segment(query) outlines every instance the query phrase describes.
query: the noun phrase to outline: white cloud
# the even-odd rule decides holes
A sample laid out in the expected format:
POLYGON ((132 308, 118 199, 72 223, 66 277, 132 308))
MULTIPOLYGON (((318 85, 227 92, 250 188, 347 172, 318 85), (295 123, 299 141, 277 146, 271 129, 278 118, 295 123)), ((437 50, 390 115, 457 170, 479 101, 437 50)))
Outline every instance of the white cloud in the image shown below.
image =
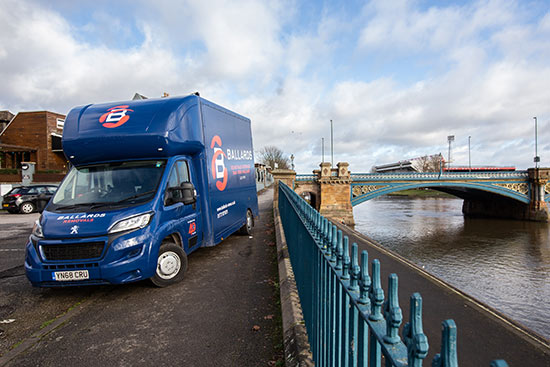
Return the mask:
POLYGON ((317 168, 321 158, 321 138, 325 138, 325 160, 330 158, 330 119, 335 123, 335 161, 349 160, 353 172, 369 170, 372 165, 428 154, 447 152, 446 135, 456 135, 455 158, 457 163, 467 163, 467 138, 472 135, 472 155, 475 164, 513 164, 523 168, 531 165, 533 150, 533 116, 539 116, 539 155, 550 164, 550 109, 550 68, 547 62, 550 55, 550 12, 532 13, 518 1, 481 1, 459 6, 436 5, 423 10, 416 2, 372 1, 349 18, 326 11, 309 27, 296 27, 302 20, 295 1, 275 2, 240 0, 134 2, 125 15, 126 22, 116 21, 109 30, 109 13, 101 2, 90 18, 77 25, 66 12, 31 1, 6 0, 0 11, 0 80, 4 81, 0 95, 0 109, 19 110, 45 109, 63 113, 74 105, 130 98, 135 91, 150 96, 186 94, 198 90, 207 98, 252 118, 256 151, 267 145, 276 145, 295 155, 298 170, 305 173, 317 168), (375 71, 368 63, 377 57, 400 69, 375 71))

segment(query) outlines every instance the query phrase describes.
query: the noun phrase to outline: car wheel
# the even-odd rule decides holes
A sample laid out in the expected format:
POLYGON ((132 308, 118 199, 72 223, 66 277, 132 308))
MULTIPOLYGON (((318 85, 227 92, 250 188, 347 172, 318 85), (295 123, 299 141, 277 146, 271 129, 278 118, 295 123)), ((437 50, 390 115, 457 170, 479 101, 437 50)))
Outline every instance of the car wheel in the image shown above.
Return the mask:
POLYGON ((25 202, 21 204, 19 208, 20 212, 24 214, 29 214, 35 211, 35 205, 30 202, 25 202))
POLYGON ((239 232, 243 235, 251 235, 252 233, 252 229, 254 224, 253 221, 253 216, 250 210, 247 210, 246 218, 246 222, 245 223, 241 228, 239 232))
POLYGON ((182 248, 171 240, 167 240, 162 243, 159 250, 155 275, 150 279, 153 284, 158 287, 165 287, 178 282, 182 280, 187 269, 188 265, 187 257, 182 248))

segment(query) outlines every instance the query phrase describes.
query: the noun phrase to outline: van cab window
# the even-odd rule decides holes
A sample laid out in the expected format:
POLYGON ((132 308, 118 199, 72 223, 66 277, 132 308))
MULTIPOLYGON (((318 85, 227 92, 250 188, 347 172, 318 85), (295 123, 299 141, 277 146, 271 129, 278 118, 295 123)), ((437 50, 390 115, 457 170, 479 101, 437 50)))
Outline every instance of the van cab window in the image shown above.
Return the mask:
POLYGON ((181 184, 185 182, 189 182, 189 171, 187 162, 183 160, 179 160, 172 168, 168 181, 166 194, 165 199, 165 205, 169 205, 173 202, 167 199, 171 196, 171 198, 178 198, 181 196, 181 192, 177 191, 170 191, 169 188, 173 188, 180 187, 181 184))

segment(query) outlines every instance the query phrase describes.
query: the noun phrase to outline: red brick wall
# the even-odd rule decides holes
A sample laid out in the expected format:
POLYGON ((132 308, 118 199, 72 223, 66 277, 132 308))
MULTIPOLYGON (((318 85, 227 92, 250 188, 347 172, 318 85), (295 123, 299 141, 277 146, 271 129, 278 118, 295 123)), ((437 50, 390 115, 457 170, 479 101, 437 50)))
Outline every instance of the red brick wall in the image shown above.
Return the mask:
POLYGON ((12 182, 21 182, 22 178, 20 173, 16 174, 1 174, 0 172, 0 182, 5 182, 3 183, 12 182))
POLYGON ((65 115, 45 111, 37 112, 22 112, 17 115, 1 137, 3 144, 17 145, 31 147, 37 150, 35 153, 31 153, 31 160, 36 162, 36 170, 58 170, 66 172, 66 161, 62 152, 57 153, 51 151, 51 132, 62 134, 62 129, 57 129, 57 118, 65 119, 65 115))
POLYGON ((47 141, 46 167, 41 169, 62 170, 60 171, 66 172, 67 168, 65 156, 62 152, 52 152, 51 147, 51 133, 55 133, 61 135, 64 130, 57 128, 57 118, 65 120, 65 116, 64 115, 48 112, 47 113, 46 119, 47 121, 47 131, 46 135, 47 141))

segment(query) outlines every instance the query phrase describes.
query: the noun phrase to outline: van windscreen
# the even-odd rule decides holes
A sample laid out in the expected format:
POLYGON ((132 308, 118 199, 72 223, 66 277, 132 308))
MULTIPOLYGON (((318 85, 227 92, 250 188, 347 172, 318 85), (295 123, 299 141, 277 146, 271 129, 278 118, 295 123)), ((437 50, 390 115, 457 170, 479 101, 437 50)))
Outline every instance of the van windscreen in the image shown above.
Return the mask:
POLYGON ((110 205, 129 205, 148 201, 153 198, 165 168, 166 160, 154 160, 152 161, 134 161, 110 163, 78 167, 73 167, 57 191, 52 200, 53 209, 85 208, 87 206, 96 207, 102 207, 110 205))

